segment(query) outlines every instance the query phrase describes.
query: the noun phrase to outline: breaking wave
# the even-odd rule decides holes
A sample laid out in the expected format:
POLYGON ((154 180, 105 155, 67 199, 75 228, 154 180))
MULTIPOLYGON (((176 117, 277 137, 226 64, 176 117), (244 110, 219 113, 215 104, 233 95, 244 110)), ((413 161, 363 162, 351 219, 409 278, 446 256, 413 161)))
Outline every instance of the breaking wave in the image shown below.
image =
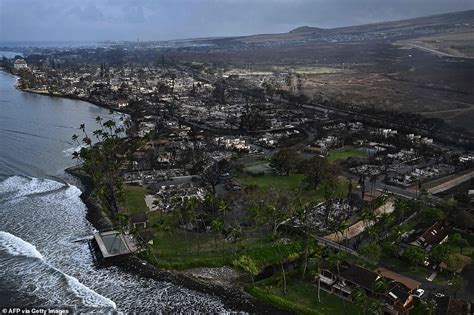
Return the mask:
POLYGON ((69 290, 74 293, 77 298, 81 299, 83 304, 90 307, 103 307, 115 309, 117 305, 113 301, 97 293, 83 284, 77 279, 65 273, 46 262, 42 254, 37 250, 35 246, 14 235, 0 230, 0 250, 3 249, 9 254, 13 256, 19 256, 37 258, 50 269, 50 272, 59 274, 61 278, 65 279, 69 290))
POLYGON ((83 148, 87 146, 83 144, 73 147, 68 148, 62 151, 65 155, 69 156, 73 154, 74 152, 79 151, 83 148))
POLYGON ((111 300, 99 294, 87 287, 81 283, 75 278, 71 276, 64 274, 66 278, 68 285, 77 296, 80 297, 85 305, 95 307, 110 307, 114 309, 116 308, 116 304, 111 300))
POLYGON ((9 200, 17 199, 21 199, 32 195, 39 194, 54 192, 61 189, 64 189, 67 185, 56 181, 45 179, 41 179, 33 177, 28 177, 20 176, 16 175, 16 176, 9 177, 0 183, 0 194, 9 194, 9 200))
POLYGON ((37 250, 35 246, 7 232, 0 231, 0 248, 4 248, 10 255, 18 256, 22 256, 41 259, 44 260, 42 254, 37 250))

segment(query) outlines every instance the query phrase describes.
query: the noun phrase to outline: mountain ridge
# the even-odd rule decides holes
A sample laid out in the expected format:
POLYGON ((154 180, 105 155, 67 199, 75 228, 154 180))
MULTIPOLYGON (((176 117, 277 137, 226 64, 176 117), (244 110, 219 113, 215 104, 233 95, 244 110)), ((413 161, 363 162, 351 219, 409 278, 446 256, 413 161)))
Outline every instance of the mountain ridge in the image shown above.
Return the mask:
POLYGON ((419 33, 428 34, 439 32, 458 30, 465 30, 474 31, 474 10, 467 10, 412 18, 407 19, 381 22, 357 25, 332 28, 328 29, 310 26, 301 26, 291 30, 286 33, 260 34, 250 35, 246 36, 234 37, 234 40, 249 43, 253 43, 269 41, 285 41, 310 39, 319 36, 332 36, 354 34, 370 34, 383 32, 400 33, 399 35, 409 36, 411 31, 415 31, 419 33))

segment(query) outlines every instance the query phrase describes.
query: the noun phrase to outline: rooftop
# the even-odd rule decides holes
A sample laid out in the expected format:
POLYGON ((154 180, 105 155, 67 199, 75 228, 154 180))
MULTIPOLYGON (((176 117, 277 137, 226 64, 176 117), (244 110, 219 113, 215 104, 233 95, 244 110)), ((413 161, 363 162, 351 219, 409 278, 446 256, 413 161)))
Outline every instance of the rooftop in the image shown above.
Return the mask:
POLYGON ((94 238, 97 243, 101 253, 104 259, 125 255, 131 254, 135 252, 139 249, 137 243, 131 235, 119 232, 120 231, 114 231, 99 232, 94 235, 94 238))
POLYGON ((421 283, 415 280, 382 267, 378 267, 375 271, 385 278, 401 283, 404 285, 408 288, 412 290, 418 289, 421 284, 421 283))

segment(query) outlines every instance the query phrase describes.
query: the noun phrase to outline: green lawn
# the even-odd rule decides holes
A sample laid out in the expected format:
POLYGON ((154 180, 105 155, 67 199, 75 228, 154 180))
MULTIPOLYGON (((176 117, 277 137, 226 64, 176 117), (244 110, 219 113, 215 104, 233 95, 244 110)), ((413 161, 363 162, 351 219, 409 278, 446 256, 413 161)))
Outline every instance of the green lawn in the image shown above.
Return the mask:
POLYGON ((148 212, 149 210, 145 202, 145 190, 143 187, 139 186, 124 185, 123 190, 124 188, 124 198, 120 203, 120 207, 125 210, 129 214, 133 214, 143 212, 148 212))
POLYGON ((300 174, 292 174, 288 176, 284 176, 269 174, 261 176, 249 176, 242 174, 237 177, 238 182, 244 185, 255 185, 264 190, 272 188, 283 190, 292 190, 300 187, 302 181, 304 176, 300 174))
MULTIPOLYGON (((240 184, 248 186, 251 185, 255 185, 264 191, 268 190, 272 188, 279 190, 293 191, 302 187, 302 183, 305 175, 299 174, 291 174, 288 176, 269 174, 261 176, 251 176, 244 174, 237 174, 236 179, 240 184)), ((324 200, 324 191, 323 187, 318 187, 320 188, 310 190, 300 189, 299 192, 303 202, 319 202, 324 200)), ((348 190, 349 182, 346 178, 341 176, 339 179, 339 184, 336 190, 334 197, 346 197, 348 190)))
MULTIPOLYGON (((462 254, 470 257, 472 258, 474 262, 474 237, 473 235, 462 232, 460 232, 461 236, 467 240, 470 246, 463 248, 462 253, 462 254)), ((459 252, 459 248, 455 248, 455 252, 459 252)), ((453 232, 453 234, 455 233, 459 233, 457 232, 453 232)))
POLYGON ((259 266, 263 267, 276 261, 281 260, 281 257, 288 257, 289 253, 298 250, 302 250, 300 243, 296 242, 276 247, 273 241, 267 236, 256 233, 251 229, 243 229, 244 236, 240 241, 233 243, 226 240, 221 236, 214 237, 213 233, 207 233, 185 232, 184 230, 177 228, 178 224, 177 220, 172 214, 161 214, 158 212, 151 212, 148 214, 152 231, 154 236, 154 242, 148 254, 148 260, 152 263, 162 268, 181 269, 185 269, 197 267, 218 267, 226 265, 232 265, 232 261, 243 255, 249 255, 259 266))
POLYGON ((357 149, 352 148, 354 147, 345 147, 338 149, 330 150, 327 159, 332 162, 334 161, 347 159, 349 157, 364 157, 369 156, 364 151, 357 149))
POLYGON ((282 286, 279 281, 269 282, 270 279, 262 281, 264 283, 257 283, 255 287, 249 287, 248 290, 254 296, 263 301, 271 304, 276 307, 294 311, 299 314, 316 314, 320 315, 333 314, 361 314, 360 308, 349 302, 345 302, 337 296, 331 295, 321 290, 320 293, 321 302, 318 301, 317 288, 306 281, 302 281, 296 274, 295 277, 288 279, 287 294, 284 294, 282 286))

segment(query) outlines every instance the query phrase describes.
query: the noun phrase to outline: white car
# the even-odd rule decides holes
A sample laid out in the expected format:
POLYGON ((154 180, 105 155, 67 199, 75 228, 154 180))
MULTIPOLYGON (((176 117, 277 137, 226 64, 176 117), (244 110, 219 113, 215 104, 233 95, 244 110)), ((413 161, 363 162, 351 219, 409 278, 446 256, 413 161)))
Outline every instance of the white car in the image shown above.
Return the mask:
POLYGON ((425 291, 426 290, 421 289, 417 289, 414 294, 414 296, 420 298, 424 295, 425 291))

